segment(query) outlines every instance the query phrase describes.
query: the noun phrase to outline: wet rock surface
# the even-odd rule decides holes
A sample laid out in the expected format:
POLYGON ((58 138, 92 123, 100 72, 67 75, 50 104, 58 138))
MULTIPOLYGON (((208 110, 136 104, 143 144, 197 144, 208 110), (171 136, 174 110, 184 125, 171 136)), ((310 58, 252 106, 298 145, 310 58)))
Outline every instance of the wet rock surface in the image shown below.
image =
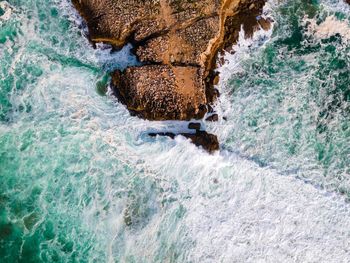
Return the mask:
POLYGON ((218 114, 214 114, 206 118, 206 121, 213 122, 218 122, 219 120, 219 115, 218 114))
POLYGON ((205 131, 203 131, 197 130, 196 133, 183 133, 177 134, 166 132, 168 133, 149 133, 149 136, 153 137, 160 136, 165 136, 169 137, 173 139, 177 136, 181 135, 191 140, 192 143, 199 147, 201 147, 205 150, 210 153, 213 153, 219 150, 220 148, 218 140, 216 136, 205 131))

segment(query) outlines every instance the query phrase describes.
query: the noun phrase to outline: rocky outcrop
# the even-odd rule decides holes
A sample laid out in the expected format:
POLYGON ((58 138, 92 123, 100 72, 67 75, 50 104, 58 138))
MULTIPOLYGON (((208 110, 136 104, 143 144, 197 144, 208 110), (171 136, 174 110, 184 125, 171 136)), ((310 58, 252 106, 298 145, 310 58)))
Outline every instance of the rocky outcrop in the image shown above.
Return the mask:
MULTIPOLYGON (((128 43, 132 43, 134 47, 133 51, 140 61, 142 66, 128 68, 123 71, 115 71, 112 75, 112 85, 118 98, 125 104, 131 113, 140 117, 151 120, 179 120, 202 119, 218 95, 218 91, 213 86, 219 82, 219 77, 215 72, 218 52, 224 49, 228 51, 237 39, 242 25, 247 35, 251 35, 253 31, 260 27, 268 29, 270 25, 268 21, 260 17, 261 12, 266 0, 203 0, 199 1, 185 0, 72 0, 74 5, 86 21, 89 31, 90 40, 94 43, 101 42, 113 45, 117 49, 121 48, 128 43)), ((219 146, 216 136, 197 130, 195 134, 181 134, 197 145, 201 145, 210 152, 217 150, 219 146)), ((210 121, 216 121, 220 118, 215 114, 206 119, 210 121)), ((174 134, 165 133, 160 135, 175 136, 174 134)))
POLYGON ((179 120, 202 119, 206 111, 206 106, 214 101, 218 94, 213 87, 213 82, 218 80, 214 72, 218 52, 224 48, 229 48, 237 39, 242 23, 248 34, 259 26, 267 27, 268 23, 263 19, 256 20, 266 0, 203 0, 199 1, 187 0, 134 0, 130 1, 122 0, 72 0, 74 5, 85 19, 88 27, 91 41, 108 43, 119 49, 129 42, 134 44, 134 52, 144 66, 129 68, 122 72, 114 72, 113 81, 118 96, 131 112, 143 118, 154 120, 179 120))

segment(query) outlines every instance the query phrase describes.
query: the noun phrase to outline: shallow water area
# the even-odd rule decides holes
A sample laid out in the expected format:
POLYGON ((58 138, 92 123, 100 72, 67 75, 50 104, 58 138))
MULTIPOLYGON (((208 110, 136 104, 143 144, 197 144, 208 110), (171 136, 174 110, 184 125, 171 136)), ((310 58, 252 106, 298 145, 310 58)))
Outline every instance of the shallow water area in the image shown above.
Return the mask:
POLYGON ((219 134, 222 152, 211 155, 196 147, 180 136, 174 139, 147 136, 147 132, 183 128, 185 123, 149 122, 133 117, 107 91, 108 71, 137 63, 126 48, 121 52, 111 54, 107 46, 93 49, 86 39, 79 19, 68 2, 51 0, 11 0, 6 5, 12 10, 9 18, 0 20, 0 262, 293 262, 346 262, 350 260, 350 206, 349 201, 350 179, 350 118, 349 113, 350 87, 350 45, 339 25, 333 33, 329 26, 325 32, 322 23, 350 24, 350 8, 339 1, 269 1, 265 14, 273 17, 275 24, 272 32, 258 32, 252 40, 241 39, 234 55, 226 55, 227 63, 221 68, 222 80, 219 85, 222 95, 216 108, 227 120, 207 124, 207 131, 219 134))

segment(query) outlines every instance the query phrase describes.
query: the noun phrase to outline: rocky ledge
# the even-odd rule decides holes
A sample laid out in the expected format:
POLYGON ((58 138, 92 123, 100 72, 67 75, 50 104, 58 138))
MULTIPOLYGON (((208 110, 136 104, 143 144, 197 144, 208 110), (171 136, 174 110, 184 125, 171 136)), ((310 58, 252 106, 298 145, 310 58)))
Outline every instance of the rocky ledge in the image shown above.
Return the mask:
POLYGON ((141 62, 141 66, 128 68, 123 71, 117 71, 112 74, 112 83, 116 94, 132 113, 140 117, 151 120, 179 120, 202 119, 208 110, 208 106, 216 100, 218 94, 213 85, 219 80, 215 72, 218 53, 222 50, 230 48, 238 38, 242 24, 247 35, 251 35, 253 31, 260 27, 269 28, 269 22, 260 17, 265 0, 203 0, 199 1, 185 0, 72 0, 73 4, 85 20, 88 26, 90 40, 94 43, 101 42, 113 45, 116 49, 120 49, 128 43, 132 43, 134 47, 133 51, 141 62))

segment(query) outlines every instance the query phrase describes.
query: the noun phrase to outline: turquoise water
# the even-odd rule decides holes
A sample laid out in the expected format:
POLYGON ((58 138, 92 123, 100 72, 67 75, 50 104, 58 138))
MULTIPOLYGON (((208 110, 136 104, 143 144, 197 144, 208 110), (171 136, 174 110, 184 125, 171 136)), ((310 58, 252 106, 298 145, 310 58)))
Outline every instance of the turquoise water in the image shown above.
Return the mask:
POLYGON ((350 87, 350 37, 345 33, 350 24, 350 8, 339 1, 271 1, 267 9, 276 22, 272 33, 259 33, 254 41, 241 41, 235 55, 227 55, 228 64, 222 68, 221 102, 217 110, 228 119, 207 126, 208 130, 218 134, 223 150, 212 157, 181 138, 148 138, 146 132, 168 128, 180 129, 181 123, 153 123, 132 117, 107 91, 108 71, 137 63, 127 49, 112 55, 107 47, 92 49, 80 28, 80 21, 69 4, 58 0, 12 0, 0 6, 0 254, 0 262, 258 262, 346 262, 350 260, 350 143, 350 87), (324 33, 323 26, 329 16, 344 25, 345 31, 337 24, 324 33))
MULTIPOLYGON (((258 50, 247 56, 232 71, 224 92, 230 104, 224 111, 229 119, 229 125, 225 125, 225 146, 232 151, 237 151, 264 166, 276 167, 280 172, 297 174, 297 176, 322 188, 338 191, 350 197, 350 142, 350 45, 349 8, 340 1, 322 1, 322 5, 316 1, 293 1, 296 3, 282 5, 272 11, 273 17, 277 18, 276 28, 270 41, 262 52, 258 50), (311 23, 328 24, 329 37, 319 38, 317 32, 313 33, 311 23), (342 36, 338 24, 324 23, 329 17, 345 25, 346 36, 342 36)), ((236 60, 241 58, 238 54, 236 60)))

